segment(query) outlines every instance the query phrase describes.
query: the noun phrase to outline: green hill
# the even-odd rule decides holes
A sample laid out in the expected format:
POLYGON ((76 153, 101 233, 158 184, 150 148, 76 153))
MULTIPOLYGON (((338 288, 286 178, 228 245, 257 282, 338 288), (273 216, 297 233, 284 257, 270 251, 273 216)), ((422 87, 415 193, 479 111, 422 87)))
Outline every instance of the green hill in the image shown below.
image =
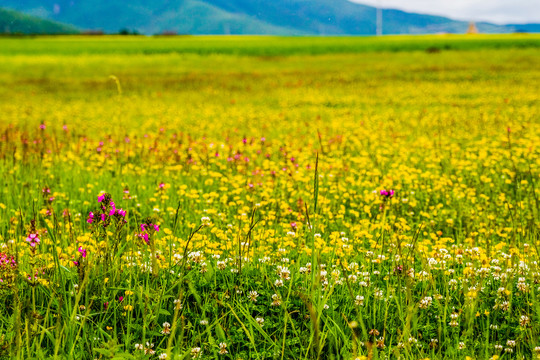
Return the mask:
MULTIPOLYGON (((36 16, 65 23, 73 24, 82 29, 98 29, 112 34, 122 29, 128 29, 147 34, 154 34, 166 31, 181 34, 222 34, 329 35, 373 35, 376 31, 376 8, 344 0, 156 0, 150 1, 142 0, 2 0, 3 5, 36 16)), ((383 34, 408 34, 465 33, 469 23, 438 16, 424 15, 389 9, 383 9, 383 34)), ((508 26, 485 23, 478 23, 478 28, 481 32, 492 33, 505 33, 517 31, 516 25, 508 26)))
POLYGON ((59 23, 54 21, 47 20, 32 16, 12 10, 0 8, 0 33, 5 34, 72 34, 79 33, 79 31, 76 27, 59 23))

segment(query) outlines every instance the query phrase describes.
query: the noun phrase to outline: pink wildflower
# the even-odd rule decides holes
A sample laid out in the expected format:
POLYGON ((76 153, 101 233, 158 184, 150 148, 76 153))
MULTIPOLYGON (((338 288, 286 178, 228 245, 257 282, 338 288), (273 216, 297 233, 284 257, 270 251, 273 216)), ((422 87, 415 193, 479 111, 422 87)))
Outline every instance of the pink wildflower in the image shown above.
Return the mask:
POLYGON ((87 250, 82 248, 82 247, 81 245, 78 249, 78 251, 84 259, 85 257, 86 259, 87 254, 87 250))
POLYGON ((393 197, 393 196, 395 192, 394 190, 386 190, 384 189, 380 191, 380 195, 386 197, 386 198, 390 198, 393 197))
POLYGON ((33 247, 40 243, 40 238, 39 240, 38 234, 34 233, 30 234, 29 235, 26 239, 27 242, 33 247))

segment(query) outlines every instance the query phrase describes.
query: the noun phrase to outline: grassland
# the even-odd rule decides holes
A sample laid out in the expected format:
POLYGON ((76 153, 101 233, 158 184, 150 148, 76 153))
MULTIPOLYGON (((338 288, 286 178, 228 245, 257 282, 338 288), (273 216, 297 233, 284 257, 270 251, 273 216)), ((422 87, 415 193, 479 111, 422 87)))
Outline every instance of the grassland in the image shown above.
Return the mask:
POLYGON ((533 358, 540 352, 539 250, 539 123, 540 38, 531 34, 493 37, 276 38, 272 37, 80 38, 0 39, 0 169, 3 175, 0 196, 1 282, 0 289, 0 348, 5 358, 92 358, 354 359, 533 358))
POLYGON ((216 54, 266 56, 313 55, 346 53, 420 51, 463 50, 529 48, 540 48, 540 37, 536 34, 468 35, 468 36, 444 34, 435 36, 410 36, 406 35, 378 37, 358 37, 336 36, 318 37, 244 36, 181 36, 133 37, 119 36, 95 37, 66 36, 40 37, 24 42, 14 39, 3 39, 0 54, 11 55, 22 54, 31 55, 77 55, 110 54, 126 55, 131 54, 145 55, 168 54, 194 54, 203 55, 216 54))

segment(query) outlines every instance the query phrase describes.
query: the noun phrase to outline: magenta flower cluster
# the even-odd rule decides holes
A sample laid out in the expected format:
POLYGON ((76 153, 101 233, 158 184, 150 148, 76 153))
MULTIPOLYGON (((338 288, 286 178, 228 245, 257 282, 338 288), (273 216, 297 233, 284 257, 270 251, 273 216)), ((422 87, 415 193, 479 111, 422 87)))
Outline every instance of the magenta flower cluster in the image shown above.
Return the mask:
POLYGON ((30 245, 30 246, 34 247, 40 243, 39 235, 36 233, 30 233, 26 239, 26 240, 30 245))
POLYGON ((380 191, 380 195, 386 198, 392 198, 394 195, 395 191, 393 190, 386 190, 384 189, 380 191))
POLYGON ((13 268, 17 266, 17 263, 14 257, 15 256, 9 256, 9 255, 4 253, 0 253, 0 268, 11 267, 13 268))
POLYGON ((100 210, 97 214, 93 212, 90 212, 87 219, 87 223, 91 224, 96 223, 101 223, 105 227, 110 224, 110 219, 114 218, 121 221, 125 223, 126 210, 121 209, 117 209, 115 204, 112 199, 110 194, 105 193, 98 196, 97 200, 100 204, 100 210))
MULTIPOLYGON (((77 250, 82 258, 86 258, 87 254, 87 250, 85 249, 81 246, 79 246, 79 248, 77 250)), ((75 266, 79 266, 81 264, 77 261, 73 261, 73 262, 75 266)))
POLYGON ((8 286, 13 283, 13 281, 16 277, 17 270, 16 272, 17 263, 14 256, 4 253, 0 253, 0 286, 4 286, 7 284, 8 286))
POLYGON ((145 244, 150 244, 150 235, 154 233, 155 232, 159 232, 159 225, 155 224, 154 225, 151 221, 147 220, 146 222, 141 224, 140 226, 141 230, 141 233, 137 234, 136 235, 141 238, 147 243, 145 244))
POLYGON ((84 259, 85 257, 86 259, 87 254, 87 250, 85 249, 81 246, 78 249, 78 251, 84 259))

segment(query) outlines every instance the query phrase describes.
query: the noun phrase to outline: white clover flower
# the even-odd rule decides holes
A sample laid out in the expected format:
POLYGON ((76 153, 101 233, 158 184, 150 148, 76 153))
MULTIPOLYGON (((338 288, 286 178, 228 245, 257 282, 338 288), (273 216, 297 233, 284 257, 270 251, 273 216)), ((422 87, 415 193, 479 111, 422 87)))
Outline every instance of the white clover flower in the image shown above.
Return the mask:
POLYGON ((195 347, 191 349, 191 353, 192 359, 194 359, 198 358, 202 355, 201 348, 199 347, 195 347))
POLYGON ((273 302, 270 304, 273 306, 280 306, 281 304, 281 296, 277 294, 273 294, 272 297, 273 302))
POLYGON ((278 273, 281 279, 286 280, 290 279, 290 270, 286 267, 278 267, 278 273))
POLYGON ((227 349, 225 348, 227 348, 227 344, 225 342, 221 342, 219 345, 219 350, 220 348, 219 353, 220 355, 224 355, 228 353, 227 349))
POLYGON ((429 308, 432 304, 433 298, 428 296, 422 299, 419 304, 419 308, 424 309, 425 309, 429 308))
POLYGON ((258 291, 252 290, 254 291, 250 291, 248 295, 249 300, 253 302, 256 302, 259 295, 257 292, 258 291))
POLYGON ((169 335, 171 332, 170 327, 171 327, 170 323, 166 322, 164 322, 162 326, 163 326, 163 328, 161 332, 164 335, 169 335))

